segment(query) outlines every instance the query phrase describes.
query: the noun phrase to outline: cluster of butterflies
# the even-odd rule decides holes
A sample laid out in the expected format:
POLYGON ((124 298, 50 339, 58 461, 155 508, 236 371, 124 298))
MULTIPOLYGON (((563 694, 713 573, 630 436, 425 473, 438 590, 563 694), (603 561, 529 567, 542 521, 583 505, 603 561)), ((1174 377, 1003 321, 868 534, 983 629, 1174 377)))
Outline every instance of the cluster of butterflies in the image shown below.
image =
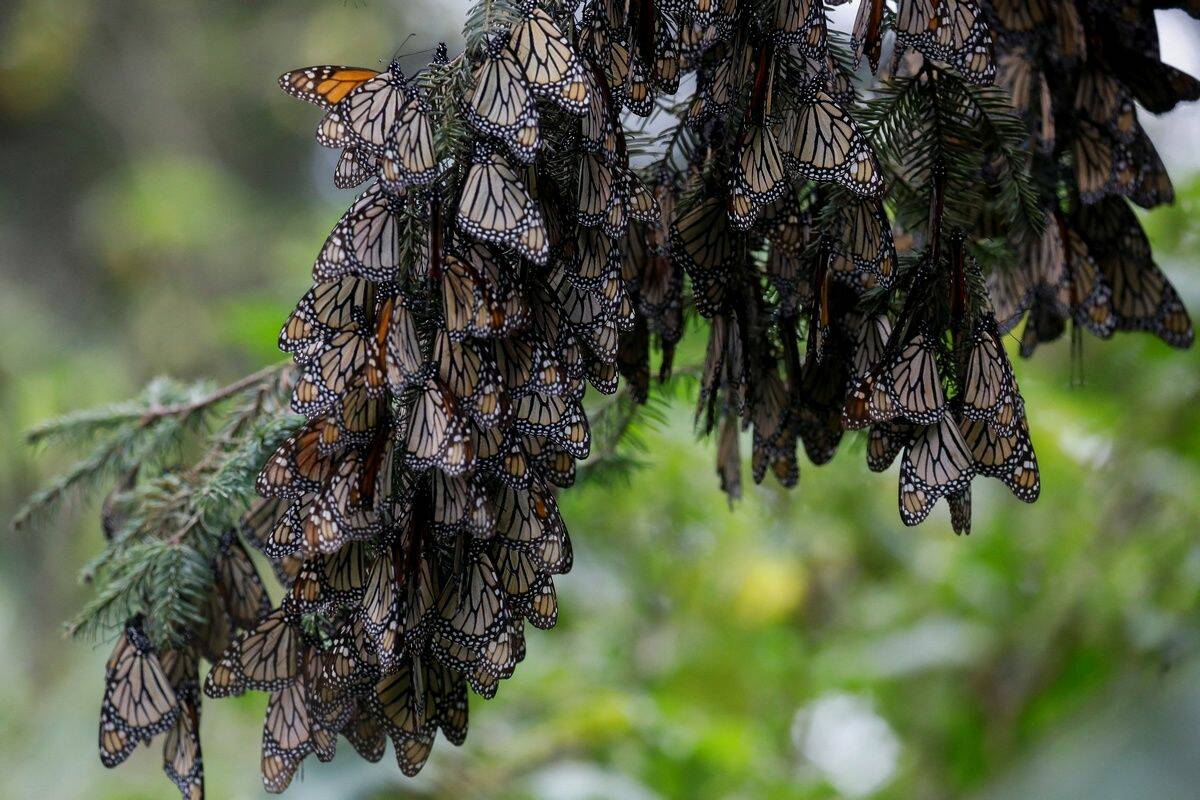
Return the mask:
POLYGON ((1190 347, 1194 337, 1190 320, 1175 289, 1153 260, 1150 246, 1129 202, 1147 209, 1174 201, 1174 189, 1160 157, 1139 123, 1136 104, 1153 113, 1167 112, 1181 102, 1200 99, 1200 81, 1161 61, 1154 8, 1180 7, 1199 17, 1195 3, 1061 2, 1046 0, 995 3, 993 12, 998 54, 998 81, 1029 125, 1031 164, 1035 177, 1047 190, 1042 200, 1047 218, 1040 238, 1014 243, 1021 256, 1015 269, 991 273, 989 288, 1003 332, 1026 320, 1019 349, 1027 357, 1040 344, 1062 336, 1068 322, 1103 339, 1118 331, 1149 331, 1174 347, 1190 347), (1056 194, 1058 188, 1072 201, 1064 205, 1056 194))
POLYGON ((1027 314, 1023 352, 1061 333, 1068 318, 1102 336, 1124 329, 1151 330, 1177 346, 1191 343, 1191 326, 1127 204, 1169 200, 1170 183, 1137 121, 1133 102, 1158 111, 1197 95, 1195 81, 1158 62, 1152 10, 1049 0, 900 0, 894 15, 881 0, 864 0, 848 45, 827 29, 822 0, 584 0, 583 4, 524 1, 494 20, 479 45, 450 61, 443 46, 427 69, 406 77, 395 60, 383 70, 321 65, 283 74, 283 90, 322 109, 317 141, 342 152, 332 179, 342 189, 367 185, 334 227, 314 261, 313 284, 287 321, 278 341, 299 367, 291 407, 307 421, 272 455, 257 480, 261 500, 222 545, 209 627, 185 652, 155 650, 137 620, 130 622, 110 662, 101 722, 101 758, 113 766, 141 742, 166 732, 165 769, 187 798, 201 796, 198 657, 213 661, 202 688, 209 697, 268 691, 261 766, 267 790, 284 790, 308 754, 332 759, 340 735, 367 760, 380 760, 390 739, 405 775, 422 769, 438 731, 455 744, 467 735, 467 689, 491 698, 525 654, 525 623, 549 629, 558 617, 553 576, 571 568, 571 545, 554 498, 591 449, 584 388, 612 394, 621 376, 637 400, 649 392, 652 349, 661 353, 660 376, 668 375, 689 312, 704 317, 710 332, 699 392, 698 425, 717 434, 717 473, 731 496, 741 489, 740 431, 750 429, 752 477, 796 484, 799 446, 815 464, 832 459, 846 430, 868 429, 867 466, 882 471, 900 457, 899 506, 903 523, 917 524, 945 497, 956 530, 969 531, 972 478, 996 477, 1024 502, 1035 500, 1041 487, 1024 405, 1001 337, 1027 314), (963 240, 977 232, 901 231, 886 213, 888 178, 856 120, 855 59, 877 70, 888 28, 895 56, 984 85, 998 75, 1029 122, 1031 161, 1047 187, 1045 232, 1014 245, 1014 267, 979 281, 963 240), (674 121, 659 159, 636 171, 630 167, 629 120, 664 117, 674 121), (286 591, 273 609, 240 540, 267 557, 286 591), (946 313, 929 311, 930 297, 948 298, 946 313))

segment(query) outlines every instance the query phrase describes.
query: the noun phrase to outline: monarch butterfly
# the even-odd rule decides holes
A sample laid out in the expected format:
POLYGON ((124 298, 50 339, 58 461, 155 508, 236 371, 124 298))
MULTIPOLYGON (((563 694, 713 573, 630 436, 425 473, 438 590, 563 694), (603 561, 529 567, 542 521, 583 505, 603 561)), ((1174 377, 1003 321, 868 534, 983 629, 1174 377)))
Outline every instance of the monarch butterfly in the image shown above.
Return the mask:
MULTIPOLYGON (((477 553, 464 566, 461 572, 446 583, 438 600, 438 630, 447 641, 466 651, 481 651, 485 645, 504 633, 508 625, 510 612, 493 563, 485 553, 477 553)), ((511 675, 511 664, 507 670, 511 675)))
POLYGON ((426 382, 417 399, 409 421, 405 439, 405 453, 407 461, 416 469, 426 469, 436 466, 451 474, 460 474, 470 467, 473 457, 470 443, 466 435, 466 421, 458 407, 458 401, 441 381, 431 377, 426 382))
POLYGON ((864 378, 876 364, 880 363, 886 352, 887 343, 891 338, 892 325, 886 314, 871 316, 864 320, 859 329, 853 360, 853 372, 856 379, 864 378))
POLYGON ((1076 138, 1074 142, 1074 159, 1079 197, 1084 204, 1092 204, 1109 194, 1126 196, 1131 193, 1138 178, 1139 168, 1135 167, 1129 146, 1114 139, 1097 125, 1085 119, 1078 119, 1076 127, 1076 138))
POLYGON ((382 484, 390 479, 390 463, 392 448, 390 437, 383 436, 362 454, 352 450, 344 454, 335 472, 310 505, 303 526, 304 546, 309 553, 334 553, 351 540, 368 538, 379 533, 383 526, 380 511, 387 492, 382 484))
POLYGON ((1132 100, 1120 84, 1108 73, 1093 64, 1081 70, 1076 88, 1075 111, 1084 115, 1092 122, 1120 141, 1130 143, 1137 132, 1136 110, 1132 100))
POLYGON ((391 554, 385 552, 377 556, 371 564, 359 614, 362 621, 363 631, 368 646, 372 647, 381 669, 388 672, 394 669, 401 631, 400 595, 391 554))
POLYGON ((366 582, 368 547, 364 542, 352 542, 333 554, 321 557, 322 571, 322 593, 329 601, 347 606, 353 605, 361 598, 366 582))
POLYGON ((1160 156, 1147 135, 1139 127, 1131 147, 1135 162, 1141 166, 1137 180, 1129 195, 1130 199, 1141 207, 1149 209, 1160 205, 1174 203, 1175 193, 1172 181, 1160 156))
POLYGON ((568 386, 568 377, 566 368, 555 351, 532 330, 519 336, 496 342, 494 346, 494 356, 508 394, 513 398, 536 392, 555 395, 566 393, 568 386))
POLYGON ((890 286, 894 279, 897 257, 889 222, 881 200, 860 200, 841 206, 838 210, 830 227, 829 275, 835 280, 858 290, 890 286))
POLYGON ((282 605, 260 621, 256 628, 233 641, 208 673, 204 688, 205 694, 212 698, 243 694, 247 689, 259 691, 276 691, 290 685, 296 678, 300 670, 302 635, 293 611, 282 605))
MULTIPOLYGON (((619 180, 624 191, 623 198, 627 212, 633 220, 646 224, 655 224, 661 219, 661 210, 656 197, 634 172, 624 167, 618 167, 619 180)), ((611 238, 620 238, 611 234, 611 238)))
POLYGON ((805 196, 802 203, 801 197, 791 187, 786 187, 774 201, 764 207, 762 217, 756 230, 761 231, 770 241, 775 248, 785 251, 789 255, 798 257, 816 238, 812 209, 808 204, 809 197, 805 196))
POLYGON ((663 94, 673 94, 678 90, 680 78, 683 69, 682 46, 678 24, 669 16, 661 13, 656 15, 656 28, 654 32, 654 56, 650 71, 651 83, 656 91, 663 94))
POLYGON ((1079 231, 1091 252, 1095 253, 1100 274, 1111 289, 1111 307, 1115 329, 1150 331, 1172 347, 1187 348, 1193 343, 1194 335, 1190 319, 1177 292, 1153 259, 1150 245, 1139 223, 1126 202, 1118 198, 1107 198, 1094 206, 1081 208, 1078 215, 1079 231))
POLYGON ((539 115, 515 55, 499 38, 489 44, 484 60, 475 74, 475 87, 469 100, 465 104, 464 111, 468 122, 482 132, 500 139, 508 148, 515 158, 524 163, 532 163, 540 146, 539 115))
POLYGON ((524 632, 524 619, 517 614, 514 606, 504 629, 481 650, 479 659, 475 663, 473 669, 467 673, 468 684, 479 694, 487 699, 493 697, 498 687, 499 681, 510 677, 516 664, 523 658, 525 649, 524 632))
POLYGON ((899 505, 902 522, 907 526, 916 525, 925 519, 938 498, 954 493, 960 493, 969 486, 974 467, 972 456, 951 413, 945 413, 939 421, 921 428, 906 448, 902 459, 899 483, 899 505))
POLYGON ((1007 92, 1014 108, 1028 114, 1033 108, 1034 88, 1041 73, 1034 69, 1034 58, 1029 48, 1025 46, 1015 46, 1005 49, 997 58, 997 69, 996 84, 1007 92))
POLYGON ((405 751, 400 742, 406 737, 431 734, 435 721, 426 717, 427 688, 422 663, 417 659, 405 658, 393 673, 379 679, 368 697, 373 714, 385 732, 395 742, 398 760, 405 751), (421 673, 415 677, 414 672, 421 673))
POLYGON ((580 459, 586 458, 590 449, 590 436, 586 416, 577 401, 561 396, 530 393, 514 401, 513 406, 514 425, 519 432, 544 437, 563 448, 574 457, 580 459))
POLYGON ((353 607, 361 598, 364 590, 367 554, 365 544, 359 540, 347 544, 331 554, 316 552, 303 561, 294 580, 289 588, 288 599, 292 607, 301 614, 319 611, 330 611, 339 607, 353 607))
POLYGON ((1160 114, 1170 111, 1179 103, 1200 99, 1200 80, 1154 57, 1128 49, 1125 42, 1118 39, 1113 45, 1111 52, 1106 54, 1105 64, 1129 90, 1137 101, 1151 113, 1160 114))
POLYGON ((370 443, 378 431, 388 420, 388 400, 385 381, 380 368, 379 360, 373 352, 368 359, 363 380, 356 381, 343 396, 340 408, 334 415, 326 418, 326 430, 335 429, 337 434, 329 437, 330 443, 345 446, 362 446, 370 443))
POLYGON ((742 131, 740 157, 733 170, 730 180, 730 215, 734 226, 743 229, 749 227, 758 216, 762 208, 775 200, 787 186, 787 177, 779 147, 774 134, 767 125, 753 125, 742 131))
POLYGON ((280 76, 278 81, 282 89, 289 94, 323 108, 330 108, 339 104, 352 92, 379 74, 376 70, 364 68, 337 66, 314 66, 287 72, 280 76))
POLYGON ((467 233, 481 240, 513 247, 524 257, 538 264, 545 264, 549 249, 546 228, 536 202, 529 194, 518 175, 502 155, 481 146, 476 152, 464 183, 457 216, 459 224, 467 233))
POLYGON ((1022 340, 1021 354, 1027 357, 1039 342, 1056 338, 1063 330, 1063 321, 1069 317, 1099 337, 1106 338, 1112 334, 1114 323, 1111 305, 1112 293, 1084 241, 1055 214, 1048 212, 1044 230, 1038 241, 1024 246, 1021 265, 1015 269, 993 271, 989 278, 989 293, 994 300, 999 331, 1004 332, 1014 327, 1026 310, 1032 310, 1022 340))
POLYGON ((581 145, 585 153, 604 154, 611 159, 617 157, 618 147, 615 123, 602 94, 595 84, 595 79, 589 71, 584 77, 588 84, 589 104, 588 111, 581 117, 581 145))
POLYGON ((826 20, 823 0, 777 0, 772 37, 778 44, 798 46, 800 53, 807 57, 817 59, 825 56, 826 46, 826 20))
POLYGON ((438 164, 434 144, 432 124, 421 102, 415 98, 408 101, 391 129, 379 163, 380 176, 386 188, 393 194, 402 194, 406 187, 431 183, 436 176, 438 164))
POLYGON ((280 334, 279 345, 281 349, 294 355, 301 361, 310 361, 315 347, 337 331, 350 327, 366 326, 365 310, 375 308, 375 288, 367 281, 352 277, 345 277, 335 281, 316 283, 301 299, 280 334))
POLYGON ((551 493, 538 488, 518 489, 503 487, 496 493, 496 531, 498 539, 510 542, 510 547, 519 547, 534 558, 539 571, 557 574, 571 570, 571 543, 551 493))
POLYGON ((853 28, 850 42, 854 57, 854 66, 857 67, 865 55, 872 73, 877 72, 881 53, 883 12, 885 5, 883 0, 861 0, 853 28))
POLYGON ((332 336, 314 356, 311 363, 304 365, 304 370, 294 385, 291 402, 294 411, 311 419, 330 413, 361 378, 372 352, 373 339, 357 330, 346 330, 332 336))
POLYGON ((643 318, 639 318, 630 333, 620 338, 616 359, 611 371, 600 372, 595 369, 588 375, 594 386, 601 381, 603 386, 597 386, 598 391, 608 394, 610 388, 615 391, 618 376, 624 376, 630 394, 635 403, 644 403, 648 398, 650 379, 649 331, 643 318), (611 375, 612 382, 606 382, 611 375))
POLYGON ((723 116, 730 108, 736 88, 733 84, 734 65, 735 57, 731 52, 716 64, 710 71, 702 69, 697 74, 698 89, 689 108, 686 120, 687 124, 694 128, 711 119, 723 116))
POLYGON ((495 518, 488 491, 482 480, 460 476, 450 476, 435 470, 432 474, 432 503, 431 522, 436 532, 441 536, 452 536, 461 531, 466 531, 482 539, 490 538, 494 532, 495 518))
POLYGON ((1004 482, 1018 499, 1028 503, 1034 502, 1040 494, 1040 480, 1037 462, 1029 436, 1027 423, 1023 411, 1019 412, 1011 433, 1002 434, 986 422, 965 419, 960 423, 963 436, 979 474, 1000 479, 1004 482))
MULTIPOLYGON (((268 551, 274 550, 271 540, 272 535, 291 505, 277 498, 262 498, 254 503, 242 520, 240 530, 244 538, 267 557, 277 578, 284 587, 289 586, 300 564, 299 560, 289 557, 280 557, 277 553, 269 556, 268 551)), ((224 650, 228 643, 224 642, 218 647, 212 648, 211 652, 218 654, 224 650)))
POLYGON ((386 736, 378 723, 371 714, 367 705, 362 700, 356 700, 353 714, 341 732, 361 757, 374 764, 381 760, 386 750, 386 736))
POLYGON ((848 406, 844 421, 851 427, 863 427, 868 423, 886 421, 898 416, 919 425, 934 425, 945 413, 946 401, 937 367, 935 343, 928 329, 922 325, 903 347, 897 348, 889 360, 879 363, 860 384, 866 396, 865 415, 853 414, 848 406))
POLYGON ((447 253, 443 262, 442 288, 442 309, 445 328, 451 337, 460 339, 467 336, 482 338, 503 337, 511 331, 524 325, 528 321, 527 311, 516 285, 511 264, 498 259, 480 243, 462 249, 457 253, 447 253))
POLYGON ((513 28, 508 44, 522 70, 526 82, 532 91, 543 96, 568 112, 582 116, 587 110, 588 90, 583 78, 584 69, 570 42, 547 12, 527 3, 523 20, 513 28))
POLYGON ((669 257, 665 246, 666 234, 649 251, 642 247, 643 242, 639 231, 632 231, 626 242, 625 255, 627 262, 637 270, 636 276, 630 279, 636 305, 650 332, 657 334, 667 351, 682 335, 682 270, 669 257))
POLYGON ((799 106, 787 114, 779 135, 779 143, 789 167, 807 180, 839 183, 861 197, 874 197, 883 190, 883 177, 869 143, 856 124, 828 93, 813 86, 801 97, 799 106))
POLYGON ((734 266, 736 248, 733 234, 729 228, 727 215, 719 199, 709 197, 681 216, 671 225, 670 244, 672 258, 683 267, 693 282, 697 310, 704 316, 710 317, 720 312, 726 301, 726 287, 734 266))
POLYGON ((809 264, 803 262, 800 255, 789 253, 785 248, 773 247, 766 263, 766 274, 780 296, 780 311, 785 314, 796 315, 800 309, 808 306, 812 301, 811 283, 809 279, 812 271, 809 264))
POLYGON ((873 424, 869 430, 866 459, 869 470, 876 472, 882 472, 889 468, 899 453, 912 441, 915 430, 915 426, 901 420, 894 420, 873 424))
POLYGON ((995 10, 1001 25, 1006 31, 1023 33, 1031 31, 1046 23, 1048 18, 1048 10, 1044 0, 1016 0, 997 5, 995 10))
POLYGON ((761 483, 769 467, 782 486, 790 488, 800 479, 796 453, 796 435, 791 424, 791 415, 785 386, 775 369, 771 368, 765 372, 756 389, 751 415, 753 422, 752 459, 752 474, 756 483, 761 483))
POLYGON ((1052 8, 1056 16, 1056 22, 1054 48, 1058 57, 1067 62, 1087 60, 1087 36, 1078 10, 1074 4, 1055 3, 1052 8))
POLYGON ((481 429, 472 423, 469 436, 473 450, 476 454, 476 468, 482 474, 493 476, 505 485, 512 487, 527 487, 531 477, 529 462, 519 443, 519 435, 513 430, 502 431, 496 428, 481 429))
POLYGON ((338 690, 360 694, 365 686, 379 679, 380 672, 376 652, 368 646, 361 614, 354 614, 331 639, 323 666, 322 678, 331 686, 338 690))
POLYGON ((279 446, 260 473, 256 481, 256 489, 261 496, 295 499, 320 487, 331 471, 330 453, 322 448, 326 423, 322 420, 317 420, 279 446))
POLYGON ((741 336, 742 332, 735 314, 731 313, 714 315, 711 321, 704 365, 701 377, 697 411, 697 420, 704 414, 704 433, 711 433, 719 415, 717 404, 723 392, 726 401, 739 416, 745 411, 745 387, 747 380, 741 336))
POLYGON ((372 77, 350 93, 337 105, 337 109, 356 140, 378 152, 387 146, 390 133, 405 106, 411 98, 411 93, 397 62, 393 61, 386 71, 372 77))
POLYGON ((741 458, 739 448, 738 421, 736 417, 728 416, 722 422, 717 442, 716 457, 716 468, 722 492, 729 498, 731 502, 741 498, 741 458))
POLYGON ((364 149, 352 146, 344 149, 336 165, 333 179, 335 187, 341 189, 349 189, 357 187, 374 176, 379 168, 376 157, 367 153, 364 149))
POLYGON ((513 599, 514 608, 534 626, 543 630, 551 629, 556 625, 558 612, 556 592, 553 581, 548 575, 542 575, 524 594, 513 599))
POLYGON ((539 567, 534 555, 529 549, 501 538, 497 538, 489 550, 490 557, 495 565, 500 585, 509 597, 515 609, 520 609, 524 597, 547 577, 539 567))
MULTIPOLYGON (((575 459, 566 451, 539 437, 523 437, 524 446, 534 473, 545 483, 562 488, 568 488, 574 484, 576 477, 575 459)), ((532 479, 529 485, 534 485, 532 479)))
POLYGON ((992 50, 991 33, 982 17, 982 9, 972 0, 901 0, 898 7, 897 24, 897 40, 906 47, 911 47, 929 58, 946 63, 962 72, 969 81, 978 85, 991 83, 996 73, 992 50))
POLYGON ((580 159, 576 221, 585 228, 594 228, 600 225, 608 214, 612 204, 616 202, 613 171, 599 155, 586 154, 580 159))
POLYGON ((305 674, 306 699, 312 726, 314 751, 320 761, 327 762, 333 759, 336 753, 336 735, 348 722, 354 710, 352 698, 340 687, 334 685, 325 677, 324 668, 329 659, 325 653, 313 648, 309 655, 308 667, 305 674))
POLYGON ((393 281, 407 265, 402 263, 404 230, 403 207, 400 199, 386 191, 382 182, 376 182, 356 198, 330 234, 316 259, 313 272, 314 281, 318 283, 335 281, 349 274, 375 282, 393 281))
POLYGON ((509 401, 490 351, 469 341, 456 342, 442 330, 435 337, 433 359, 437 365, 439 379, 459 400, 472 419, 481 426, 490 427, 501 424, 508 414, 509 401))
POLYGON ((999 432, 1009 435, 1023 405, 1011 366, 1000 342, 994 319, 981 317, 975 326, 970 338, 960 397, 964 419, 987 423, 999 432))
POLYGON ((304 682, 298 681, 270 694, 263 728, 261 770, 265 788, 272 793, 279 793, 287 788, 300 764, 314 749, 319 730, 310 718, 304 682))
POLYGON ((99 731, 99 747, 101 762, 107 767, 112 768, 123 762, 138 745, 171 728, 181 712, 176 694, 167 678, 154 647, 137 621, 132 621, 126 626, 106 664, 105 691, 101 707, 99 731))
POLYGON ((580 227, 574 241, 568 242, 559 265, 569 278, 573 285, 584 291, 599 291, 603 283, 621 270, 622 252, 608 236, 596 230, 580 227))
POLYGON ((468 724, 468 708, 465 682, 451 671, 436 664, 429 664, 426 668, 426 681, 432 695, 434 707, 438 718, 438 724, 447 740, 459 747, 465 740, 468 724))
POLYGON ((392 296, 385 301, 379 312, 380 323, 384 328, 384 364, 386 380, 394 395, 399 396, 409 387, 423 381, 427 370, 424 355, 424 346, 412 314, 404 297, 392 296))
POLYGON ((606 322, 607 317, 612 308, 605 300, 599 291, 590 291, 577 285, 562 264, 556 264, 549 276, 549 282, 562 306, 563 318, 582 334, 606 322))
POLYGON ((215 586, 222 599, 225 608, 236 626, 247 629, 252 628, 270 609, 270 599, 254 565, 244 547, 233 530, 228 530, 221 538, 215 564, 215 586))
POLYGON ((198 655, 189 649, 164 651, 161 664, 168 681, 174 690, 179 704, 179 713, 163 740, 163 770, 180 791, 184 800, 202 800, 204 791, 204 781, 199 730, 200 697, 197 677, 198 665, 198 655))
POLYGON ((429 690, 423 667, 418 662, 414 667, 400 671, 381 679, 375 688, 372 698, 373 712, 394 744, 398 764, 405 775, 412 776, 419 772, 428 757, 436 731, 437 715, 435 709, 426 710, 426 704, 430 704, 429 690), (413 672, 421 673, 419 677, 414 677, 413 672))
POLYGON ((630 51, 620 42, 612 41, 609 48, 623 64, 619 69, 622 79, 615 87, 616 99, 624 109, 635 116, 648 117, 653 109, 653 95, 651 70, 652 66, 646 64, 636 50, 630 51))

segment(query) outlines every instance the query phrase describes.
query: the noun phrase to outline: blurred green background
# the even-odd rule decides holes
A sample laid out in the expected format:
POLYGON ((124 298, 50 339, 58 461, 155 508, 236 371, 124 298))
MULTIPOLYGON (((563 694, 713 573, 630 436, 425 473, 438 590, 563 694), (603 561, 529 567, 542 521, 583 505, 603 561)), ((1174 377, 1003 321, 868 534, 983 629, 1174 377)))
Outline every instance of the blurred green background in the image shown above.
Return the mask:
MULTIPOLYGON (((405 781, 389 757, 373 767, 344 751, 332 765, 307 764, 289 797, 588 798, 1160 798, 1200 798, 1200 351, 1174 352, 1145 335, 1125 335, 1107 344, 1085 341, 1084 385, 1072 385, 1069 345, 1062 341, 1018 366, 1042 471, 1043 498, 1026 508, 994 482, 977 483, 974 534, 953 537, 943 509, 917 530, 899 525, 894 477, 866 471, 861 440, 848 439, 834 465, 805 469, 798 491, 754 487, 732 512, 718 491, 710 444, 695 441, 687 402, 673 404, 667 423, 648 432, 644 467, 623 484, 583 484, 562 496, 576 549, 575 571, 560 580, 561 623, 553 633, 531 632, 528 659, 491 703, 473 698, 471 734, 461 750, 440 742, 421 777, 405 781)), ((0 10, 0 519, 71 454, 25 448, 21 431, 57 413, 124 398, 157 373, 228 380, 280 357, 273 346, 279 325, 306 286, 312 256, 349 198, 328 184, 334 158, 308 136, 318 116, 274 87, 278 72, 308 63, 376 63, 415 31, 412 51, 455 36, 463 2, 100 2, 96 0, 15 0, 0 10)), ((157 745, 113 772, 102 769, 94 748, 106 647, 64 640, 60 625, 88 593, 76 573, 101 542, 94 504, 80 503, 43 528, 0 538, 0 797, 166 798, 174 794, 160 771, 157 745)), ((1175 171, 1179 202, 1146 217, 1157 255, 1194 312, 1200 307, 1200 179, 1193 147, 1200 117, 1190 108, 1149 126, 1175 171)), ((263 695, 206 703, 202 730, 210 798, 262 797, 257 775, 263 695)), ((1161 17, 1169 60, 1198 71, 1198 25, 1177 14, 1161 17)))

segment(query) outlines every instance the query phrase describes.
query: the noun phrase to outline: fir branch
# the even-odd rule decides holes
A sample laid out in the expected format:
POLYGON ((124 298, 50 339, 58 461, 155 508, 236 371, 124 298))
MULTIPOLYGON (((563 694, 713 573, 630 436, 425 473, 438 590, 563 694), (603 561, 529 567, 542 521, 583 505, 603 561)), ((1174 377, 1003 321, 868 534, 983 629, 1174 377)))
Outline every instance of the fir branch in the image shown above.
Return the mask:
POLYGON ((32 442, 98 440, 92 451, 31 496, 15 515, 11 523, 14 529, 24 529, 43 517, 68 497, 85 493, 139 466, 160 467, 177 455, 187 435, 201 430, 205 421, 223 402, 255 389, 260 396, 278 387, 280 380, 290 368, 289 362, 282 362, 246 376, 216 390, 205 382, 186 385, 160 378, 153 381, 133 400, 83 412, 77 412, 41 425, 28 435, 32 442))
POLYGON ((999 207, 1007 212, 1005 221, 1009 224, 1020 226, 1025 234, 1036 236, 1041 233, 1044 221, 1038 190, 1030 173, 1030 161, 1028 148, 1029 133, 1025 123, 1014 113, 1009 96, 1003 90, 993 86, 975 86, 963 81, 961 85, 966 97, 979 116, 979 138, 984 142, 991 142, 1001 159, 1002 170, 997 179, 1001 193, 999 207))

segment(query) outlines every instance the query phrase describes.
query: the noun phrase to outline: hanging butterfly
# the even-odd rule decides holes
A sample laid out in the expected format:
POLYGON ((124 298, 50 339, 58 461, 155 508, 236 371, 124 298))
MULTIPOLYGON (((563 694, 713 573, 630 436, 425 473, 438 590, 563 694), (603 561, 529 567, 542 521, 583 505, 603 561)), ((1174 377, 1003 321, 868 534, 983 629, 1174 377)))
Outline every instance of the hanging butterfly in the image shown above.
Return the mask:
POLYGON ((251 631, 234 640, 210 670, 204 685, 205 694, 213 698, 242 694, 248 689, 259 691, 276 691, 291 684, 299 673, 303 637, 293 612, 284 605, 269 614, 251 631))
POLYGON ((531 91, 549 100, 568 112, 579 115, 586 113, 588 106, 588 89, 583 77, 584 73, 583 65, 570 42, 549 14, 529 0, 522 3, 524 14, 522 21, 513 28, 508 44, 531 91))
POLYGON ((137 745, 171 729, 181 712, 176 694, 165 674, 154 647, 142 629, 140 622, 135 620, 126 625, 106 665, 105 691, 100 714, 99 739, 100 758, 104 766, 111 768, 123 762, 137 745))
POLYGON ((482 240, 512 247, 524 257, 538 264, 545 264, 549 249, 549 244, 544 223, 536 202, 526 189, 524 183, 502 154, 481 145, 476 151, 463 186, 457 217, 459 224, 468 234, 482 240))
POLYGON ((861 197, 875 197, 884 189, 882 173, 868 141, 857 125, 827 92, 814 85, 807 88, 799 98, 797 107, 788 110, 778 136, 780 149, 789 168, 807 180, 839 183, 861 197))
POLYGON ((935 423, 920 428, 913 439, 905 448, 901 464, 899 484, 899 505, 902 522, 907 526, 916 525, 925 519, 938 499, 947 495, 960 493, 968 488, 975 468, 971 453, 959 430, 952 413, 947 412, 935 423))
MULTIPOLYGON (((467 121, 475 128, 502 141, 516 159, 524 163, 532 163, 540 146, 539 115, 516 55, 500 38, 489 42, 482 62, 475 74, 475 86, 469 100, 464 103, 464 111, 467 121)), ((592 97, 593 104, 598 100, 592 97)))

